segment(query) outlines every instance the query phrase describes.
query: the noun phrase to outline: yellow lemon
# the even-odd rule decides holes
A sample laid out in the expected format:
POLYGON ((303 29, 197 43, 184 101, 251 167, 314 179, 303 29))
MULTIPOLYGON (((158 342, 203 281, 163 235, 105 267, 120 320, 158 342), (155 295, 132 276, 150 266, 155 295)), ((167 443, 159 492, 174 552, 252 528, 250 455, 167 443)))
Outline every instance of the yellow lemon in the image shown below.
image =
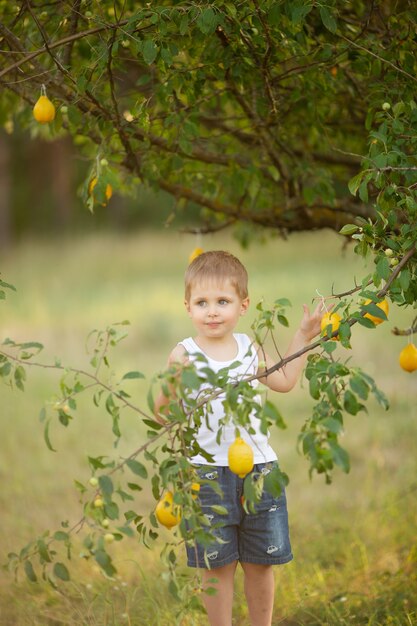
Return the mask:
MULTIPOLYGON (((386 316, 388 316, 389 306, 388 301, 385 299, 380 302, 375 304, 384 312, 386 316)), ((369 313, 367 313, 363 316, 373 321, 375 325, 378 325, 384 321, 386 321, 381 318, 379 318, 369 313)), ((365 306, 366 305, 370 304, 373 301, 369 299, 364 302, 365 306)))
MULTIPOLYGON (((331 325, 331 334, 339 328, 342 317, 336 312, 334 313, 330 312, 326 312, 323 316, 321 320, 321 331, 323 335, 327 335, 326 330, 329 325, 331 325)), ((336 341, 339 337, 337 336, 331 338, 336 341)))
POLYGON ((406 347, 401 350, 399 357, 399 361, 401 368, 408 372, 412 372, 417 370, 417 348, 413 343, 409 343, 406 347))
MULTIPOLYGON (((90 181, 89 183, 88 190, 89 195, 92 195, 94 189, 97 184, 97 178, 95 175, 90 181)), ((106 186, 105 194, 107 201, 112 197, 113 191, 112 186, 108 183, 106 186)), ((105 203, 103 203, 103 206, 105 206, 105 203)))
POLYGON ((173 495, 171 491, 167 491, 160 500, 157 505, 155 510, 155 514, 159 523, 169 529, 176 525, 180 522, 181 518, 181 511, 179 506, 174 504, 173 499, 173 495))
POLYGON ((192 498, 195 499, 198 497, 198 494, 200 490, 200 484, 196 482, 193 482, 191 486, 191 490, 192 498))
POLYGON ((200 247, 196 247, 191 253, 189 256, 189 263, 191 263, 200 255, 205 251, 200 247))
POLYGON ((228 462, 230 470, 241 478, 243 478, 253 469, 254 461, 254 455, 251 446, 244 441, 241 437, 237 437, 233 443, 229 446, 228 453, 228 462))
POLYGON ((46 95, 41 95, 35 104, 33 110, 33 114, 36 121, 42 124, 48 123, 54 120, 55 116, 55 107, 53 103, 49 99, 46 95))

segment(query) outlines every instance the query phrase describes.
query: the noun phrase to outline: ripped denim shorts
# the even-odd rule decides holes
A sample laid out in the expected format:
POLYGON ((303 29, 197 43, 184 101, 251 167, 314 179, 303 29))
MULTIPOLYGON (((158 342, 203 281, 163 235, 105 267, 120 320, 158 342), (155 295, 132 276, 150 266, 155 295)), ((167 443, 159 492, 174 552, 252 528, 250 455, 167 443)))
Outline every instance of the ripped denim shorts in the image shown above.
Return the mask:
MULTIPOLYGON (((289 536, 288 518, 285 492, 276 498, 264 490, 260 501, 256 503, 256 512, 246 512, 242 504, 243 488, 244 481, 226 467, 200 465, 197 470, 201 479, 205 481, 201 486, 199 496, 203 511, 213 527, 213 533, 218 540, 207 546, 202 546, 197 543, 187 545, 187 560, 190 567, 215 569, 236 561, 259 564, 283 564, 293 560, 289 536), (227 509, 228 515, 219 514, 212 510, 212 505, 219 505, 227 509), (222 493, 222 496, 210 487, 210 480, 217 481, 222 493)), ((277 462, 271 462, 254 465, 253 472, 266 474, 277 462)))

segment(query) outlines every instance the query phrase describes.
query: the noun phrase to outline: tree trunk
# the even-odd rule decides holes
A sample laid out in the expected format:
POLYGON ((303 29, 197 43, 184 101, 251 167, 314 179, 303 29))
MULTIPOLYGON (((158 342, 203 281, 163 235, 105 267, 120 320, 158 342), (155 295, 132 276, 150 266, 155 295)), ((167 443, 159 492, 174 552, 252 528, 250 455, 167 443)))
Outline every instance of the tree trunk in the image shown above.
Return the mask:
POLYGON ((73 167, 72 169, 73 157, 72 144, 70 139, 66 137, 49 144, 48 157, 50 161, 51 175, 51 190, 53 202, 54 222, 57 227, 64 229, 70 225, 73 214, 74 207, 73 176, 73 167))

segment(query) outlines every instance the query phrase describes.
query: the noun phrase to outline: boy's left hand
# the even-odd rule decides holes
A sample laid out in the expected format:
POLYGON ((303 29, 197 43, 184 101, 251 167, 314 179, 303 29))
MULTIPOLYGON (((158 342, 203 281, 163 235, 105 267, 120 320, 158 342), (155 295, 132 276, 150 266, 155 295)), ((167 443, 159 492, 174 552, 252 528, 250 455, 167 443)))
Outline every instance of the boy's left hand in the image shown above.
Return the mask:
POLYGON ((304 312, 303 317, 300 324, 300 330, 305 336, 308 341, 309 341, 321 333, 321 320, 323 316, 324 309, 324 305, 321 300, 311 314, 309 308, 306 304, 303 304, 303 308, 304 312))

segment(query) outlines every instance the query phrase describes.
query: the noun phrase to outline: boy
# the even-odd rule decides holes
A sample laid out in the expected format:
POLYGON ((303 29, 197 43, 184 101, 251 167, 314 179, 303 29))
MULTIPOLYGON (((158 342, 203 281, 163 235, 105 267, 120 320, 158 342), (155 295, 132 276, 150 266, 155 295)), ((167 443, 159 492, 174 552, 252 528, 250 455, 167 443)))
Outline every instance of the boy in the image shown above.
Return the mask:
MULTIPOLYGON (((215 596, 204 594, 204 601, 211 626, 230 626, 232 622, 234 576, 238 561, 244 570, 245 592, 252 626, 271 626, 274 595, 273 565, 286 563, 292 559, 289 537, 285 492, 276 498, 267 493, 263 494, 254 514, 247 514, 242 506, 243 480, 229 470, 227 456, 228 448, 235 438, 234 424, 223 425, 221 438, 218 442, 218 423, 224 416, 222 398, 216 398, 211 403, 211 411, 207 416, 209 428, 204 418, 196 434, 197 443, 214 458, 213 464, 209 466, 203 456, 192 457, 191 462, 199 467, 198 472, 203 481, 199 495, 202 507, 210 507, 214 504, 226 505, 229 515, 219 517, 223 525, 216 532, 221 541, 206 550, 201 546, 187 548, 188 566, 203 568, 203 584, 213 577, 217 579, 215 596), (207 483, 213 479, 217 480, 223 495, 222 499, 207 483)), ((235 379, 258 375, 261 382, 274 391, 289 392, 295 385, 305 364, 305 356, 292 360, 281 369, 263 377, 261 373, 275 362, 246 335, 233 332, 240 317, 246 313, 249 305, 247 271, 236 257, 223 251, 209 251, 198 256, 188 267, 185 276, 185 305, 196 331, 196 335, 179 342, 169 356, 168 365, 194 362, 197 369, 208 365, 212 370, 217 371, 237 361, 241 364, 229 373, 235 379), (207 363, 195 359, 195 354, 204 354, 207 363)), ((254 471, 266 474, 278 459, 268 442, 268 436, 261 432, 258 418, 251 416, 251 433, 240 428, 240 435, 254 450, 254 471)), ((304 304, 304 313, 299 327, 289 345, 287 357, 305 347, 320 332, 321 308, 320 302, 312 314, 304 304)), ((163 420, 164 408, 170 400, 161 392, 156 401, 155 413, 163 420)), ((210 516, 212 523, 218 521, 216 516, 210 516)), ((252 385, 256 387, 259 380, 253 380, 252 385)))

